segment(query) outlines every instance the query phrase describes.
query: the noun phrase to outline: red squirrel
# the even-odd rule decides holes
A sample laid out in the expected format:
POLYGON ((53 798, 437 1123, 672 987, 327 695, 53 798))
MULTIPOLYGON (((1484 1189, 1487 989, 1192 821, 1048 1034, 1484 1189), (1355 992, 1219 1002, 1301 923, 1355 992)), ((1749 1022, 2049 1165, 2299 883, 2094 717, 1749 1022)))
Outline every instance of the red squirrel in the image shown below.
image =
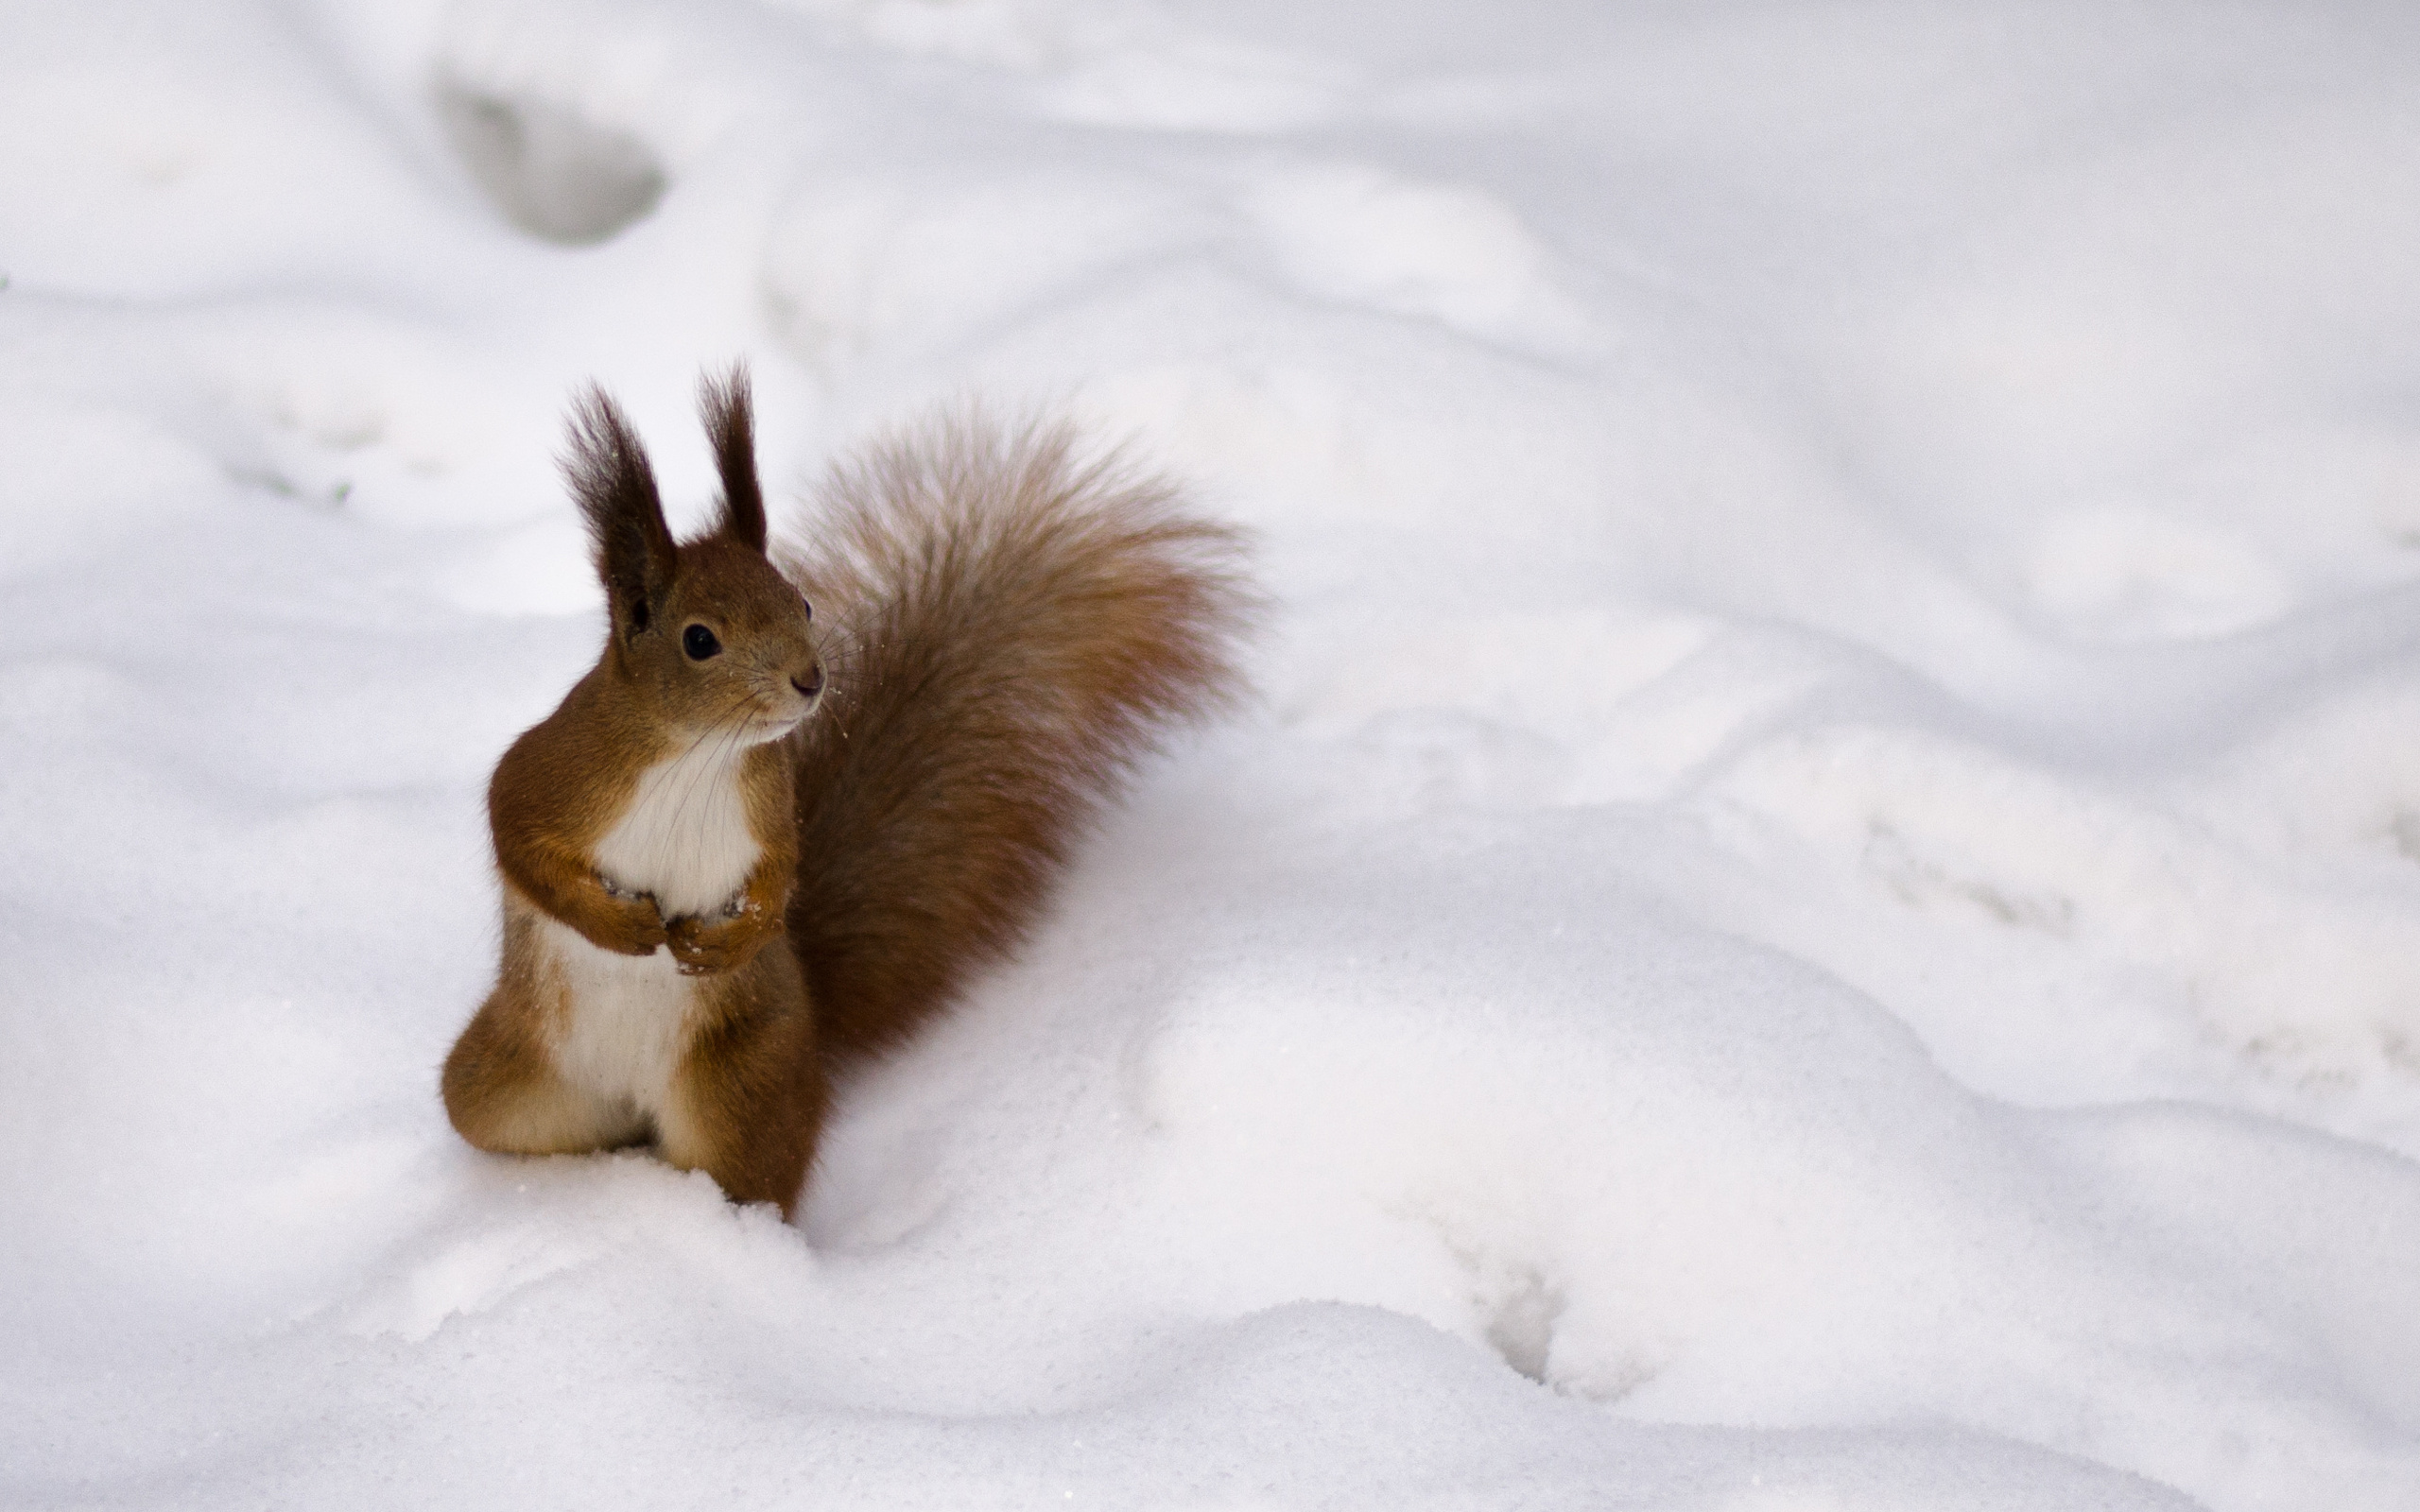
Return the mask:
POLYGON ((588 525, 610 617, 602 656, 549 716, 518 737, 494 769, 488 804, 504 908, 497 983, 446 1057, 442 1099, 456 1130, 480 1149, 535 1155, 649 1143, 673 1165, 708 1172, 732 1199, 795 1210, 837 1074, 901 1041, 1030 929, 1079 836, 1167 730, 1230 704, 1239 689, 1234 647, 1253 605, 1236 531, 1181 513, 1175 489, 1110 458, 1087 460, 1066 427, 1004 429, 970 415, 903 435, 832 473, 813 538, 770 557, 744 369, 701 393, 722 490, 711 531, 675 541, 642 444, 612 399, 593 387, 575 405, 565 472, 588 525))

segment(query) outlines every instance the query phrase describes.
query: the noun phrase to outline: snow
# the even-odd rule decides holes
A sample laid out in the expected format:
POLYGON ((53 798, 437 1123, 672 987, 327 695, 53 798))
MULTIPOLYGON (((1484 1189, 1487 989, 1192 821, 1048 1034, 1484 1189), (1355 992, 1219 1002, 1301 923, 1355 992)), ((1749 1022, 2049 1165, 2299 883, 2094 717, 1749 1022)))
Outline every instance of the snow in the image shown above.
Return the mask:
POLYGON ((2420 1493, 2420 26, 2364 5, 1271 5, 1259 0, 510 0, 480 5, 13 6, 0 54, 0 735, 7 1051, 0 1058, 0 1505, 873 1506, 2401 1509, 2420 1493), (1086 850, 1042 936, 929 1037, 846 1091, 797 1228, 638 1155, 521 1161, 472 1152, 444 1125, 435 1070, 492 970, 496 923, 480 801, 491 763, 594 658, 600 607, 552 460, 567 395, 593 375, 626 399, 684 520, 712 490, 692 385, 735 355, 755 368, 768 478, 804 485, 856 438, 955 396, 1065 407, 1192 480, 1204 507, 1251 525, 1278 613, 1253 654, 1257 709, 1173 753, 1086 850))

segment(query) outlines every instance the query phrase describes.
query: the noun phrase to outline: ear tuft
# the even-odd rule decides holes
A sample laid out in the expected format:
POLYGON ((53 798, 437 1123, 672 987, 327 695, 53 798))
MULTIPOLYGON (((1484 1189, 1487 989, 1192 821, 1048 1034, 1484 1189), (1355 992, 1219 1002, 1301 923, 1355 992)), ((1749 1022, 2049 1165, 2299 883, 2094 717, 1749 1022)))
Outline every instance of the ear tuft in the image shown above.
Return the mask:
POLYGON ((752 405, 749 374, 744 362, 735 362, 723 378, 707 377, 700 385, 700 410, 715 454, 722 487, 719 531, 760 553, 766 548, 768 533, 767 518, 753 455, 752 405))
POLYGON ((648 628, 660 610, 674 573, 675 545, 663 513, 656 485, 645 450, 618 406, 599 387, 592 385, 575 400, 571 418, 569 450, 561 462, 585 517, 600 578, 605 588, 615 631, 626 640, 648 628))

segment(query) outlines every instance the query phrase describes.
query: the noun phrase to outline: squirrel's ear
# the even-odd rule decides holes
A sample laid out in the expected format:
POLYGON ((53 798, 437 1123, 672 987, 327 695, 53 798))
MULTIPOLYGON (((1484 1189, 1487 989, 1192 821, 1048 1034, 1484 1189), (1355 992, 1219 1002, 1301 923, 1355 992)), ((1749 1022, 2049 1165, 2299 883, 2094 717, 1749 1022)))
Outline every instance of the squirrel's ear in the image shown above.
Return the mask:
POLYGON ((599 576, 606 590, 614 630, 625 640, 648 629, 661 611, 675 571, 675 544, 664 516, 655 481, 644 449, 624 416, 600 387, 592 386, 575 402, 570 429, 570 450, 562 465, 587 522, 599 576))
POLYGON ((701 384, 700 409, 715 454, 722 486, 719 531, 761 553, 767 545, 768 526, 753 455, 752 408, 749 375, 744 363, 736 363, 721 380, 709 377, 701 384))

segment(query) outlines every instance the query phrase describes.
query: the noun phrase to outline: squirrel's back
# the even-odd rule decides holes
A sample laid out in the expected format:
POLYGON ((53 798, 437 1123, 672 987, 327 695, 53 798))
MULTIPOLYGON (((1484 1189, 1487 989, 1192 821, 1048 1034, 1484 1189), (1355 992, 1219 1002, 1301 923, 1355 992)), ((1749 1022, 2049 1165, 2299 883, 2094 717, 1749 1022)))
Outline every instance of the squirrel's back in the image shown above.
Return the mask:
POLYGON ((1031 925, 1073 845, 1134 765, 1171 728, 1230 703, 1239 687, 1232 653, 1252 608, 1236 531, 1180 513, 1175 489, 1115 456, 1087 457, 1064 425, 1006 427, 968 415, 904 434, 832 474, 806 542, 781 561, 831 629, 827 706, 791 737, 797 753, 798 881, 786 924, 814 1005, 822 1057, 837 1067, 896 1043, 944 1003, 972 969, 1007 952, 1031 925))

